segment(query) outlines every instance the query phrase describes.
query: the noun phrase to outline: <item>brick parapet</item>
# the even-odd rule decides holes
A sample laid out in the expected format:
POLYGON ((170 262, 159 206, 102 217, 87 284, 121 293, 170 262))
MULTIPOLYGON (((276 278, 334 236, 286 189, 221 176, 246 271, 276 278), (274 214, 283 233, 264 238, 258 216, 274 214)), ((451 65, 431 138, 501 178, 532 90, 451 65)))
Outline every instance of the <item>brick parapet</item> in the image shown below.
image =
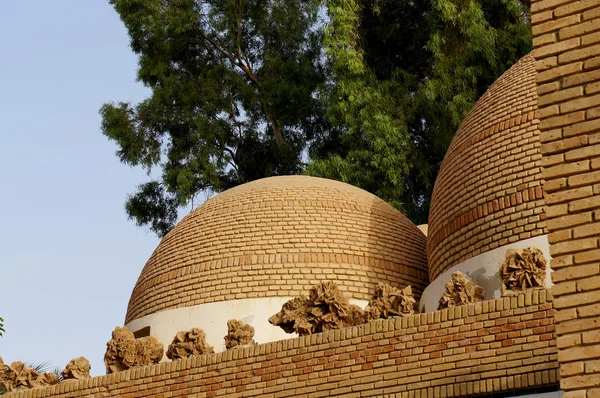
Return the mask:
POLYGON ((511 297, 402 318, 378 321, 355 327, 264 344, 258 346, 132 369, 127 371, 80 381, 64 382, 56 386, 7 394, 7 398, 59 397, 212 397, 216 396, 239 397, 270 397, 385 396, 410 397, 468 396, 556 384, 558 366, 554 333, 552 299, 550 294, 543 289, 511 297))
POLYGON ((532 15, 539 100, 539 122, 546 203, 547 227, 550 233, 553 275, 556 316, 556 327, 561 377, 561 388, 566 391, 564 398, 583 398, 600 397, 600 118, 600 0, 538 0, 532 2, 532 15))

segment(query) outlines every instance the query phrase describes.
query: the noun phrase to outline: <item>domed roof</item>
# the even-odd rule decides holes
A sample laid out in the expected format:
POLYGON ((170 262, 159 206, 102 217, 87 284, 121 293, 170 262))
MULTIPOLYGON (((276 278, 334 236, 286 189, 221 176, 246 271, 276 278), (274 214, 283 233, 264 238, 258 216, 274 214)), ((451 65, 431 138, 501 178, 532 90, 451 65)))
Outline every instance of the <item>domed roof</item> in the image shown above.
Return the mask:
POLYGON ((333 281, 352 298, 369 300, 379 281, 400 287, 410 284, 417 298, 428 283, 426 259, 426 239, 422 232, 404 216, 382 200, 365 191, 341 182, 305 176, 286 176, 261 179, 228 190, 207 201, 184 218, 161 242, 144 267, 131 296, 125 323, 164 310, 228 300, 306 294, 312 285, 324 280, 333 281))
POLYGON ((480 99, 461 125, 452 142, 443 162, 434 187, 429 214, 428 246, 429 276, 432 281, 440 274, 453 266, 479 254, 510 243, 546 233, 544 218, 544 204, 542 188, 541 161, 538 121, 536 116, 537 102, 535 60, 529 53, 500 77, 480 99))

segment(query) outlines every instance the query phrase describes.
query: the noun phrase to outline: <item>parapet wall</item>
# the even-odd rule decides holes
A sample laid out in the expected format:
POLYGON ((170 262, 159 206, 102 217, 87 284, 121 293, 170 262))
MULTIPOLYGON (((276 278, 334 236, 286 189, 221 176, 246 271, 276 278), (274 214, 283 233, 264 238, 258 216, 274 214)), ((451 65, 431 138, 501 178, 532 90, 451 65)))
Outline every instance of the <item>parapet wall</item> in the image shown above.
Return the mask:
POLYGON ((558 367, 553 320, 552 298, 549 292, 540 290, 516 296, 402 318, 378 321, 355 327, 214 354, 139 368, 81 381, 65 382, 55 386, 7 394, 9 398, 60 397, 214 397, 279 397, 378 396, 421 397, 468 396, 556 384, 558 367))

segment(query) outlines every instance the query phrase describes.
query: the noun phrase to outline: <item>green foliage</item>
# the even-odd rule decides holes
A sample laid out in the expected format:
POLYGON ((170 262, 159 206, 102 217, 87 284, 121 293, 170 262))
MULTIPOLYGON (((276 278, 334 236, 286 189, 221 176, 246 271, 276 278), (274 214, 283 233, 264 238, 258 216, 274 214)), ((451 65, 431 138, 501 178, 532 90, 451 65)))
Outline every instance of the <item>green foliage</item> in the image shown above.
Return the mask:
POLYGON ((520 58, 532 49, 530 29, 527 18, 529 10, 519 0, 484 0, 463 2, 454 0, 434 0, 432 12, 434 24, 427 48, 433 55, 433 67, 432 79, 427 82, 426 89, 429 98, 447 104, 450 118, 454 126, 458 125, 474 103, 493 81, 520 58))
POLYGON ((37 362, 29 361, 24 362, 25 366, 31 368, 40 374, 47 373, 52 373, 56 375, 61 382, 63 379, 60 368, 52 365, 52 362, 48 361, 37 362))
POLYGON ((126 203, 127 214, 139 225, 146 225, 162 236, 173 226, 179 206, 187 206, 201 191, 215 192, 262 177, 285 174, 296 174, 302 171, 301 156, 306 144, 327 128, 324 109, 318 98, 318 88, 325 80, 321 54, 322 33, 318 28, 318 0, 110 0, 128 30, 133 51, 139 55, 138 79, 152 90, 152 96, 138 104, 108 103, 101 108, 103 134, 118 144, 117 155, 123 163, 144 168, 149 173, 158 166, 163 173, 157 179, 141 185, 126 203))
POLYGON ((444 155, 457 128, 477 99, 500 74, 531 49, 528 2, 515 0, 257 0, 110 0, 129 31, 133 51, 139 55, 138 79, 153 91, 150 97, 138 104, 108 103, 101 108, 103 134, 118 144, 117 155, 123 163, 151 171, 160 167, 161 175, 142 185, 127 199, 126 212, 136 223, 164 236, 173 226, 179 208, 193 202, 197 194, 217 192, 261 177, 303 173, 340 180, 371 191, 408 215, 416 223, 426 222, 432 187, 444 155), (327 11, 327 26, 318 16, 327 11), (308 153, 309 165, 303 163, 308 153))
POLYGON ((314 161, 306 168, 309 174, 342 180, 375 193, 404 212, 416 223, 426 222, 433 183, 444 155, 457 128, 475 102, 498 76, 532 48, 527 5, 517 0, 433 0, 425 1, 361 0, 328 0, 327 7, 330 23, 326 31, 325 45, 331 64, 332 74, 326 111, 336 127, 328 137, 321 138, 319 145, 310 151, 314 161))
POLYGON ((334 143, 324 143, 330 150, 321 152, 327 157, 320 159, 319 148, 314 148, 311 154, 314 159, 307 169, 307 173, 324 177, 337 179, 373 192, 394 204, 399 205, 400 194, 396 188, 407 171, 407 149, 409 138, 404 117, 398 110, 395 99, 390 95, 390 86, 378 81, 373 71, 366 65, 364 53, 360 45, 360 37, 356 28, 359 24, 360 8, 356 2, 344 0, 331 0, 327 2, 330 21, 324 41, 327 54, 330 58, 334 84, 329 93, 330 99, 328 113, 333 124, 341 126, 345 133, 332 136, 334 143))
POLYGON ((0 318, 0 336, 2 336, 5 331, 3 321, 4 323, 4 319, 1 316, 0 318))

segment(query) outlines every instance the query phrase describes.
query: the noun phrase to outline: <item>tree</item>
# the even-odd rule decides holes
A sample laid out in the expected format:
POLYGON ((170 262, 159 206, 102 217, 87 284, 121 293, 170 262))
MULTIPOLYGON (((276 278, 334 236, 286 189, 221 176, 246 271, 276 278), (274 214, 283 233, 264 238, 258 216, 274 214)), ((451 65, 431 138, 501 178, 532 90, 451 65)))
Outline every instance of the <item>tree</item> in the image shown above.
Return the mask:
POLYGON ((3 324, 4 320, 1 316, 0 318, 0 336, 2 336, 5 331, 4 326, 3 324))
POLYGON ((177 211, 203 192, 216 192, 259 178, 274 175, 305 173, 344 181, 374 193, 408 215, 416 223, 425 222, 434 181, 444 155, 461 120, 492 81, 532 48, 528 2, 516 0, 326 0, 110 0, 129 31, 133 51, 139 55, 138 79, 153 90, 151 97, 135 105, 126 103, 106 104, 101 108, 103 133, 118 144, 118 156, 124 163, 151 171, 160 167, 161 176, 142 185, 125 203, 129 217, 163 236, 177 220, 177 211), (318 19, 326 11, 326 22, 318 19))
POLYGON ((176 221, 178 207, 186 205, 203 191, 215 192, 262 177, 285 174, 296 174, 302 171, 302 153, 308 142, 318 138, 328 127, 318 89, 326 81, 322 61, 322 32, 319 28, 319 2, 315 0, 110 0, 128 30, 133 51, 139 55, 138 79, 152 90, 152 96, 138 104, 108 103, 101 108, 103 134, 118 144, 117 154, 123 163, 144 168, 150 174, 155 167, 161 168, 161 177, 141 185, 126 201, 126 213, 140 225, 147 225, 159 235, 164 235, 176 221))
POLYGON ((481 0, 477 1, 439 0, 422 1, 362 0, 328 0, 327 9, 330 20, 325 39, 326 50, 330 60, 333 75, 330 81, 327 112, 337 129, 332 129, 333 134, 321 138, 320 147, 311 148, 313 161, 307 169, 309 174, 342 180, 373 192, 407 214, 416 223, 426 222, 433 183, 444 155, 458 126, 479 97, 503 72, 532 49, 528 3, 516 0, 481 0))

